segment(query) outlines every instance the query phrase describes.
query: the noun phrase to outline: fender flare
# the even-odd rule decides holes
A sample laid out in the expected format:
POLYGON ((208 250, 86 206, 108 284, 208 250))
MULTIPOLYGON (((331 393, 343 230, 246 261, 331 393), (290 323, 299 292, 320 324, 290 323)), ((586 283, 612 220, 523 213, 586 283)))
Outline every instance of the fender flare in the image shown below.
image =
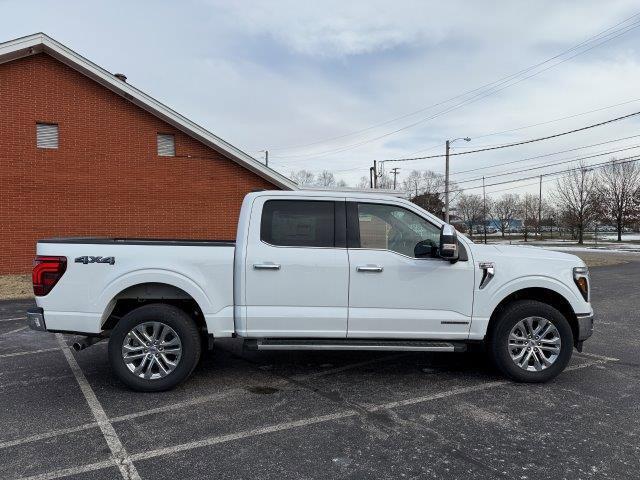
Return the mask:
POLYGON ((169 285, 181 289, 193 298, 204 314, 216 311, 210 299, 198 284, 186 276, 170 270, 158 269, 144 269, 129 272, 115 279, 106 285, 98 297, 95 304, 97 311, 102 313, 101 324, 104 324, 115 304, 115 297, 128 288, 137 285, 148 283, 159 283, 169 285))
POLYGON ((510 295, 518 291, 530 288, 538 288, 552 291, 563 297, 569 304, 574 312, 579 311, 582 304, 576 293, 572 291, 569 287, 562 282, 552 277, 539 275, 531 275, 518 278, 510 281, 502 285, 494 291, 486 307, 487 311, 487 317, 491 317, 500 303, 510 295))

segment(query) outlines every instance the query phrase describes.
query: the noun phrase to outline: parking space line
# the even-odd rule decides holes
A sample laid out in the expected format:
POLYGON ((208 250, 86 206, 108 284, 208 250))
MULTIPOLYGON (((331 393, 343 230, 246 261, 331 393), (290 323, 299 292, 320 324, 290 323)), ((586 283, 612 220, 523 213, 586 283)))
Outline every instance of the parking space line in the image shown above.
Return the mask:
POLYGON ((60 349, 59 347, 54 347, 52 348, 42 349, 30 351, 23 351, 4 354, 0 354, 0 358, 6 358, 25 355, 35 354, 48 352, 61 350, 60 349))
POLYGON ((85 465, 74 467, 58 470, 28 477, 23 477, 19 480, 50 480, 93 471, 115 466, 115 461, 111 459, 103 461, 85 465))
POLYGON ((14 317, 12 318, 8 318, 0 319, 0 323, 3 322, 7 322, 21 320, 26 320, 26 317, 14 317))
POLYGON ((140 480, 140 477, 127 452, 93 390, 61 334, 56 334, 57 340, 82 392, 111 452, 112 457, 119 469, 122 476, 125 480, 140 480))
POLYGON ((227 442, 240 439, 262 435, 325 422, 355 416, 359 413, 355 410, 346 410, 341 412, 321 416, 311 417, 295 421, 276 424, 255 429, 241 431, 236 433, 219 436, 211 437, 201 440, 153 450, 132 455, 134 461, 146 460, 151 458, 178 453, 179 452, 227 442))
POLYGON ((581 356, 585 356, 587 357, 599 359, 607 361, 611 361, 616 362, 620 360, 619 358, 610 357, 591 353, 583 352, 581 352, 576 355, 581 356))
POLYGON ((0 332, 0 336, 4 335, 8 335, 19 332, 20 331, 27 329, 27 327, 25 326, 13 330, 1 333, 0 332))
POLYGON ((67 434, 74 433, 99 427, 97 422, 92 422, 73 427, 53 430, 21 438, 0 443, 0 449, 2 449, 47 439, 67 434))

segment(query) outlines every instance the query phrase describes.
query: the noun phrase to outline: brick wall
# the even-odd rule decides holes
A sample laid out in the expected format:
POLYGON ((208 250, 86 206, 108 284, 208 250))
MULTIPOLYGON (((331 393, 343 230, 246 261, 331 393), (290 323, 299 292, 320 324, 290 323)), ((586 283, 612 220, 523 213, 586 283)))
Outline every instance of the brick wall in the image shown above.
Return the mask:
POLYGON ((275 189, 273 185, 46 54, 40 54, 0 65, 0 274, 29 272, 34 254, 35 242, 40 238, 66 236, 104 236, 215 239, 234 239, 241 201, 246 193, 259 188, 275 189), (59 123, 59 150, 37 149, 35 137, 37 121, 59 123), (202 158, 157 157, 157 132, 175 134, 176 154, 202 158))

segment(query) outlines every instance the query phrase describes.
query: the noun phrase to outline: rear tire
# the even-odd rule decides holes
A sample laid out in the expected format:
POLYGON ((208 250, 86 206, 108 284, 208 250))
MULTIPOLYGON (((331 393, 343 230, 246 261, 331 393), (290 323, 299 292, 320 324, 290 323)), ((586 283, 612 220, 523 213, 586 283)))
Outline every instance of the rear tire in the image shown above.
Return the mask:
POLYGON ((570 360, 573 348, 573 336, 570 324, 562 313, 550 305, 535 300, 520 300, 508 305, 500 314, 490 336, 488 347, 488 351, 494 363, 503 374, 517 382, 537 383, 549 381, 562 372, 570 360))
POLYGON ((158 303, 145 305, 129 312, 118 322, 111 332, 108 348, 109 361, 114 374, 126 385, 133 390, 147 392, 155 392, 169 390, 188 378, 197 364, 201 354, 201 339, 195 321, 183 311, 171 305, 158 303))

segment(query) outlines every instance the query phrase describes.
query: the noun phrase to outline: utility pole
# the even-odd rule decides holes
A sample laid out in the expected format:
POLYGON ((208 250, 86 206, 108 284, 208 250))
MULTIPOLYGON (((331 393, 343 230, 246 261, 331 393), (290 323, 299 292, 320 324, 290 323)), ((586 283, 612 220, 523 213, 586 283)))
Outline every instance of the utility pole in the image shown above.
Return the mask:
POLYGON ((483 182, 483 214, 484 236, 484 243, 487 244, 487 223, 486 200, 485 179, 484 175, 482 178, 483 182))
POLYGON ((372 189, 377 188, 377 175, 378 177, 377 170, 377 162, 378 161, 374 160, 373 165, 369 170, 370 180, 370 188, 372 189))
POLYGON ((540 177, 539 190, 539 195, 538 216, 538 226, 537 233, 540 238, 541 236, 541 222, 542 200, 542 179, 543 175, 541 173, 540 177))
POLYGON ((445 222, 449 224, 449 158, 450 144, 450 140, 446 140, 446 151, 445 158, 446 160, 445 171, 445 222))
POLYGON ((393 189, 396 190, 396 178, 399 172, 399 168, 397 167, 396 167, 392 169, 391 172, 393 175, 393 189))

